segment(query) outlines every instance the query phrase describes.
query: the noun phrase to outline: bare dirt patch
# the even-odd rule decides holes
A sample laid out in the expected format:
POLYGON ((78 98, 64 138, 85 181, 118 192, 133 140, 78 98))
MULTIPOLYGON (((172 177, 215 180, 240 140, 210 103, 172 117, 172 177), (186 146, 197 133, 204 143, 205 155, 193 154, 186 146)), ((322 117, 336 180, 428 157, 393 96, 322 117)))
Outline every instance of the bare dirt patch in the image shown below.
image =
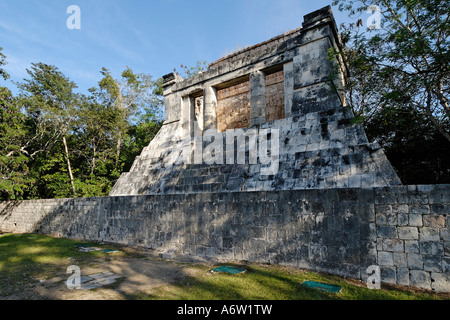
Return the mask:
POLYGON ((201 273, 201 270, 185 263, 160 259, 157 254, 136 252, 132 254, 134 249, 118 249, 128 253, 124 256, 116 256, 112 254, 107 258, 79 261, 72 259, 65 265, 61 265, 61 272, 57 273, 46 279, 30 279, 24 283, 17 284, 17 288, 9 288, 12 293, 1 299, 8 300, 131 300, 136 299, 142 296, 152 295, 154 289, 164 285, 168 285, 188 277, 194 277, 201 273), (68 289, 66 282, 70 274, 64 272, 69 265, 79 265, 82 277, 104 272, 111 273, 119 277, 115 282, 95 289, 87 290, 68 289))

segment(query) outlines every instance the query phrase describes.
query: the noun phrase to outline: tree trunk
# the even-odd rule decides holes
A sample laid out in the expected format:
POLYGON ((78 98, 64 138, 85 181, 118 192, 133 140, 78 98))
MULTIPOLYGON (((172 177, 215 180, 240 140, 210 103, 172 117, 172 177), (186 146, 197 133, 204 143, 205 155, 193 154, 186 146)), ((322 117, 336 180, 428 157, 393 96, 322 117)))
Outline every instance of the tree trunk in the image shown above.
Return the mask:
POLYGON ((91 176, 95 175, 94 174, 94 172, 96 164, 96 147, 94 143, 93 153, 93 157, 91 167, 91 176))
POLYGON ((73 192, 73 195, 76 196, 76 190, 75 188, 73 175, 71 165, 69 156, 69 152, 65 135, 62 135, 62 140, 64 145, 66 158, 67 162, 68 170, 71 184, 73 192))
POLYGON ((118 136, 117 145, 116 156, 116 160, 115 167, 117 171, 119 168, 120 149, 121 147, 121 132, 119 132, 118 136))

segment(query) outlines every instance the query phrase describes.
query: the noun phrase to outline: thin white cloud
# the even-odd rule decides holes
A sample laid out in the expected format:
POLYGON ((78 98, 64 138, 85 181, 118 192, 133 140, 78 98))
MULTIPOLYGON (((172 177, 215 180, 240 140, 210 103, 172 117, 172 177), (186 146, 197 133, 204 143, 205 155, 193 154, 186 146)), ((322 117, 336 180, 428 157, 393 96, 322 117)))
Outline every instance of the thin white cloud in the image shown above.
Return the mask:
POLYGON ((28 70, 31 66, 31 61, 27 59, 10 54, 6 49, 2 52, 6 55, 6 60, 7 64, 4 68, 10 75, 12 80, 15 81, 21 81, 28 75, 26 71, 27 68, 28 70))

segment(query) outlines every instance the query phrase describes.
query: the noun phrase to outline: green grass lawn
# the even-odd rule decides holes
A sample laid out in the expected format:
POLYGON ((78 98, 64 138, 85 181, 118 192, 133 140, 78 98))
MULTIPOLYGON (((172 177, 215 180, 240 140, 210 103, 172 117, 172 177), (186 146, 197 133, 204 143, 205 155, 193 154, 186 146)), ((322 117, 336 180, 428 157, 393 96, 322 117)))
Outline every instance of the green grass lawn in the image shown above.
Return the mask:
MULTIPOLYGON (((193 276, 185 276, 170 284, 159 287, 150 294, 142 294, 128 295, 126 299, 187 300, 322 300, 333 300, 337 299, 346 300, 429 300, 448 299, 448 295, 419 292, 389 288, 383 288, 379 290, 368 290, 363 283, 338 277, 277 266, 252 264, 248 265, 233 265, 246 269, 245 273, 236 274, 218 273, 209 272, 214 267, 204 264, 187 264, 172 262, 167 262, 190 268, 195 271, 193 276), (329 293, 306 288, 299 285, 307 280, 342 286, 341 293, 329 293)), ((8 234, 0 236, 0 300, 15 290, 25 290, 38 279, 45 279, 50 278, 71 264, 69 259, 76 259, 78 265, 87 265, 98 258, 109 257, 103 252, 92 252, 84 253, 77 250, 75 245, 80 243, 73 240, 37 235, 22 235, 8 234)), ((128 253, 124 249, 110 258, 113 259, 121 257, 134 258, 141 258, 137 255, 128 253)), ((91 243, 95 247, 110 248, 114 247, 91 243)))
POLYGON ((218 273, 212 274, 208 272, 211 268, 204 266, 197 266, 203 271, 202 276, 188 278, 173 285, 160 287, 152 296, 142 296, 137 298, 144 299, 183 300, 431 300, 443 299, 435 294, 419 293, 407 290, 395 290, 391 289, 371 290, 355 280, 351 281, 339 277, 275 266, 257 265, 235 265, 229 264, 228 265, 246 269, 246 273, 236 274, 218 273), (341 286, 341 293, 330 293, 299 286, 306 280, 341 286))
MULTIPOLYGON (((0 235, 0 299, 19 290, 26 290, 32 287, 32 285, 41 280, 46 280, 51 278, 58 274, 64 273, 67 267, 74 264, 71 259, 76 259, 78 265, 88 265, 90 261, 96 258, 106 257, 107 253, 97 252, 91 252, 85 253, 79 252, 75 246, 79 242, 72 240, 61 238, 55 238, 41 235, 25 234, 7 234, 5 235, 0 235)), ((96 247, 109 248, 111 247, 90 243, 96 247)))

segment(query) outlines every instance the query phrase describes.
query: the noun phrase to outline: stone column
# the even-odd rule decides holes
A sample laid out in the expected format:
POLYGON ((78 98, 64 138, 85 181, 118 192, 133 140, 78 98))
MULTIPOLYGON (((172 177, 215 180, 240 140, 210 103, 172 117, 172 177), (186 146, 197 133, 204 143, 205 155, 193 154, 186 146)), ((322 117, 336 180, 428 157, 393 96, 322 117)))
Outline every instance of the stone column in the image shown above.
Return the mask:
POLYGON ((182 101, 181 116, 181 125, 185 136, 188 137, 193 137, 194 133, 195 110, 194 99, 194 98, 190 96, 185 96, 187 97, 183 97, 182 101))
POLYGON ((178 94, 174 93, 172 89, 175 84, 183 80, 179 75, 174 73, 170 73, 170 74, 163 76, 163 88, 164 92, 163 92, 165 100, 165 122, 168 123, 181 120, 181 100, 178 94))
POLYGON ((217 130, 217 116, 216 112, 217 104, 217 93, 215 88, 211 87, 206 87, 204 90, 204 99, 203 120, 204 122, 203 126, 204 130, 215 129, 217 130))
POLYGON ((251 126, 259 125, 266 122, 266 85, 265 74, 261 71, 256 71, 250 75, 250 122, 251 126))
POLYGON ((328 81, 331 73, 332 72, 331 63, 328 59, 328 50, 332 47, 328 37, 324 37, 301 46, 297 50, 297 54, 294 58, 294 89, 299 89, 304 87, 321 83, 328 81))
POLYGON ((324 111, 336 108, 342 104, 339 97, 330 85, 329 81, 332 70, 332 64, 328 59, 328 50, 333 46, 327 36, 322 38, 308 43, 298 48, 297 53, 293 60, 294 76, 294 91, 293 102, 291 111, 291 115, 303 115, 309 113, 324 111))
POLYGON ((291 116, 296 115, 304 115, 310 113, 325 111, 336 108, 342 105, 340 97, 331 85, 330 80, 335 64, 328 59, 328 50, 333 47, 336 48, 340 46, 340 41, 335 23, 332 15, 331 8, 328 6, 305 16, 303 26, 303 33, 302 38, 299 43, 299 47, 295 49, 295 55, 293 59, 294 85, 293 101, 291 111, 291 116))
POLYGON ((294 89, 294 83, 293 62, 291 62, 283 65, 284 77, 284 90, 285 112, 285 117, 287 118, 291 116, 292 104, 293 95, 294 89))

